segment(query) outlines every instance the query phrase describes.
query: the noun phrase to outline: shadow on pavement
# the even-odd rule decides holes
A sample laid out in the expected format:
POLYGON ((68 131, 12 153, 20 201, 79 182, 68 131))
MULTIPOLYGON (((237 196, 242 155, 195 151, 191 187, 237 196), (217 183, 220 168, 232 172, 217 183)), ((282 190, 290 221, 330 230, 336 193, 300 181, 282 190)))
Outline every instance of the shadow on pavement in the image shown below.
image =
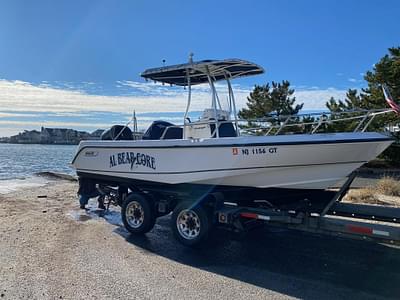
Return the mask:
POLYGON ((116 227, 115 232, 121 235, 130 243, 154 254, 162 256, 180 263, 225 276, 292 296, 303 298, 308 296, 305 291, 323 283, 340 288, 349 288, 358 292, 364 292, 386 297, 400 298, 400 250, 383 245, 315 235, 286 230, 279 230, 271 231, 263 229, 253 232, 238 240, 236 236, 223 230, 215 230, 212 236, 201 248, 195 249, 183 246, 173 238, 169 225, 169 216, 158 218, 157 223, 153 230, 147 234, 142 236, 131 235, 122 226, 116 227), (270 280, 276 276, 281 278, 277 280, 270 280))

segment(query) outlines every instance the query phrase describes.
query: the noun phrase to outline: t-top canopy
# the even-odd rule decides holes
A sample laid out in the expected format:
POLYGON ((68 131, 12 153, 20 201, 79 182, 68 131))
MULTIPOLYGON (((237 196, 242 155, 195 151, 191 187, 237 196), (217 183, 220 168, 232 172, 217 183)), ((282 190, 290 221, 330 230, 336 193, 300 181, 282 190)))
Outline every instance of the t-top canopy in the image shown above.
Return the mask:
POLYGON ((230 79, 235 78, 260 74, 264 72, 263 68, 253 63, 244 60, 234 59, 227 59, 225 60, 205 60, 191 63, 175 65, 158 68, 146 69, 141 75, 142 77, 156 81, 181 86, 187 86, 188 82, 187 73, 189 72, 191 85, 206 83, 208 82, 208 75, 210 75, 212 80, 216 81, 225 79, 226 77, 230 79))

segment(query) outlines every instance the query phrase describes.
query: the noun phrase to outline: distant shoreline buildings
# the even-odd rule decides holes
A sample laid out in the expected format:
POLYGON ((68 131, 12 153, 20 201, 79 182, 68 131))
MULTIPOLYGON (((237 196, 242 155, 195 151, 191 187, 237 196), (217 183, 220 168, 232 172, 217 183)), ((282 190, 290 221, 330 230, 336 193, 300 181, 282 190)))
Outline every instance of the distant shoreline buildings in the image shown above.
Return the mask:
POLYGON ((25 131, 13 136, 0 138, 0 143, 32 144, 56 144, 73 145, 77 145, 82 140, 93 140, 100 139, 101 135, 105 130, 98 129, 91 133, 76 130, 72 129, 62 128, 49 128, 41 127, 41 131, 33 130, 30 131, 26 130, 25 131))

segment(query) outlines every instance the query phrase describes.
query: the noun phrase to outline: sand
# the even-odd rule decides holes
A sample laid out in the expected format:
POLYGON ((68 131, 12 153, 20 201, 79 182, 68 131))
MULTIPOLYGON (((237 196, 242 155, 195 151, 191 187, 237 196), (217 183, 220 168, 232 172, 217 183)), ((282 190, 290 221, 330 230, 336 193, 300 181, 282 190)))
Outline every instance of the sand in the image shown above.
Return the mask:
MULTIPOLYGON (((121 226, 111 224, 102 218, 95 218, 91 215, 79 210, 76 195, 77 183, 61 180, 39 188, 35 187, 0 196, 0 299, 152 299, 165 298, 169 299, 200 298, 209 298, 214 294, 201 287, 212 279, 213 284, 224 284, 226 277, 208 274, 152 254, 141 248, 127 243, 124 237, 114 232, 121 226), (173 278, 176 282, 171 286, 170 282, 173 278)), ((250 285, 238 282, 237 286, 242 291, 238 293, 233 289, 216 295, 228 298, 241 295, 245 298, 251 295, 260 298, 280 295, 277 293, 255 288, 250 285)), ((93 207, 97 204, 91 199, 93 207)))

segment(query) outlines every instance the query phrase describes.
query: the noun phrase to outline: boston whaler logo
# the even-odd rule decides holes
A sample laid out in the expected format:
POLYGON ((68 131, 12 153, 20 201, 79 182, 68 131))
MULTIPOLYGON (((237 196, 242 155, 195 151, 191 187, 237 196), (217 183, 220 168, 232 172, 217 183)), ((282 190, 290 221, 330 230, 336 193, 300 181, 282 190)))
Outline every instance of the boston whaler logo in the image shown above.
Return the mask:
POLYGON ((132 169, 140 165, 150 168, 154 170, 156 169, 156 162, 155 158, 146 154, 141 153, 137 152, 138 153, 130 152, 121 152, 119 153, 110 155, 110 168, 120 165, 129 164, 131 168, 132 169))

